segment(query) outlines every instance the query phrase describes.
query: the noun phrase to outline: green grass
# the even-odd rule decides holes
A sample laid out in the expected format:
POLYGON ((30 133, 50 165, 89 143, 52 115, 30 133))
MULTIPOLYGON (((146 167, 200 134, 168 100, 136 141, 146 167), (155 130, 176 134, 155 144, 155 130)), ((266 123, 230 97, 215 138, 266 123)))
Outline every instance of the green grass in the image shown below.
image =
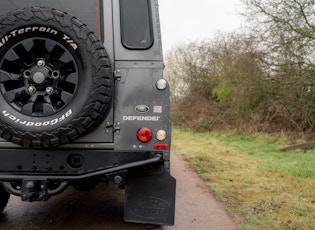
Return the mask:
POLYGON ((276 136, 271 136, 260 134, 243 136, 232 133, 222 132, 200 133, 174 128, 172 137, 173 145, 173 150, 179 154, 183 155, 216 195, 225 205, 228 210, 233 214, 242 216, 243 221, 239 229, 306 229, 315 230, 315 150, 280 152, 279 147, 287 144, 285 140, 276 136))

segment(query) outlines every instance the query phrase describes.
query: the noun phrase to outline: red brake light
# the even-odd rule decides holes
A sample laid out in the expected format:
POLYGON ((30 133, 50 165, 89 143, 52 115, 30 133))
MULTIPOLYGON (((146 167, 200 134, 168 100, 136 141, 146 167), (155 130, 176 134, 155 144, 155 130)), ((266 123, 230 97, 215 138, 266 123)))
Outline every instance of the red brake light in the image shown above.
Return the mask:
POLYGON ((137 132, 137 136, 138 140, 144 143, 146 143, 150 141, 152 136, 152 133, 150 129, 146 127, 142 127, 144 128, 140 128, 137 132))

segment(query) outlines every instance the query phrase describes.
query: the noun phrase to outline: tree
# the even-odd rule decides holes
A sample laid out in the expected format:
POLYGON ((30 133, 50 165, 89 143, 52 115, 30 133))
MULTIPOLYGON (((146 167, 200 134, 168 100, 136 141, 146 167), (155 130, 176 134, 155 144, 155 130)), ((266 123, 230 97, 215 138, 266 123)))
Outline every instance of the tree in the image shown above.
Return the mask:
POLYGON ((250 28, 253 36, 258 37, 264 50, 268 51, 271 56, 274 65, 283 65, 287 64, 294 65, 301 67, 306 66, 314 67, 315 33, 315 17, 314 13, 315 9, 315 5, 314 0, 243 0, 247 7, 245 14, 249 21, 250 28))
POLYGON ((261 80, 264 79, 261 74, 260 67, 263 56, 256 51, 253 41, 239 34, 233 34, 218 35, 212 40, 198 42, 194 42, 180 45, 171 51, 166 58, 166 69, 165 74, 171 85, 172 92, 171 96, 172 104, 172 115, 174 123, 190 124, 197 127, 209 128, 223 124, 231 124, 238 120, 243 120, 253 109, 257 108, 262 99, 264 89, 261 85, 261 80))
POLYGON ((266 56, 266 60, 265 72, 269 74, 270 82, 270 95, 272 96, 269 101, 269 110, 274 112, 269 112, 268 117, 273 119, 285 128, 291 124, 291 129, 293 128, 299 131, 315 131, 315 24, 315 0, 243 0, 247 7, 245 14, 249 21, 249 25, 252 37, 259 41, 259 47, 266 56))

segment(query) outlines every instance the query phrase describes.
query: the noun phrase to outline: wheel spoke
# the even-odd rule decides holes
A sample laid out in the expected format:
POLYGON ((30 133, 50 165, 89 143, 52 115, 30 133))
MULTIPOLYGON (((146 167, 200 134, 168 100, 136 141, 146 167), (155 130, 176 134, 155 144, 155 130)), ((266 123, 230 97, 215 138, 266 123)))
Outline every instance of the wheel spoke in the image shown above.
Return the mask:
POLYGON ((22 81, 15 81, 11 80, 13 81, 7 81, 3 83, 4 89, 5 89, 4 93, 8 91, 15 90, 16 92, 20 92, 24 91, 25 87, 24 82, 22 81))
POLYGON ((67 92, 63 91, 61 94, 61 100, 65 103, 67 103, 69 100, 70 102, 70 100, 73 96, 74 95, 67 92))
POLYGON ((57 65, 56 65, 59 70, 60 70, 62 76, 63 75, 67 75, 71 73, 75 73, 76 71, 76 69, 74 64, 71 60, 71 62, 64 63, 60 63, 57 65))
POLYGON ((76 72, 74 73, 69 74, 66 78, 66 82, 71 83, 75 85, 78 83, 78 75, 76 72))
POLYGON ((47 49, 46 50, 45 40, 43 39, 35 39, 33 40, 34 44, 30 51, 30 54, 32 58, 32 60, 36 60, 38 58, 44 58, 49 53, 47 49))
POLYGON ((43 106, 43 113, 46 114, 50 114, 56 112, 56 111, 52 105, 47 103, 44 103, 43 106))
POLYGON ((2 70, 3 70, 10 73, 18 74, 22 74, 23 69, 27 67, 26 66, 24 62, 20 59, 14 60, 15 61, 10 61, 6 59, 3 62, 2 66, 2 70))
POLYGON ((33 112, 37 114, 42 114, 44 109, 43 110, 44 98, 43 96, 37 96, 35 101, 34 104, 33 108, 33 112))
POLYGON ((26 64, 29 65, 33 62, 33 60, 30 55, 28 50, 27 50, 23 44, 20 44, 13 49, 15 54, 26 64))
POLYGON ((65 50, 59 46, 57 45, 56 44, 50 53, 50 62, 54 65, 60 61, 60 59, 65 52, 65 50))
POLYGON ((14 49, 12 49, 8 51, 4 57, 4 59, 8 60, 9 61, 14 61, 18 59, 19 59, 19 55, 16 53, 14 49))
POLYGON ((12 73, 5 72, 7 71, 0 70, 0 83, 4 83, 3 82, 14 80, 12 81, 18 80, 20 79, 21 75, 12 73))
POLYGON ((73 60, 73 58, 70 53, 66 52, 61 56, 59 57, 61 58, 59 58, 61 62, 66 63, 72 62, 73 60))
POLYGON ((8 91, 4 94, 6 98, 10 103, 14 101, 16 97, 16 91, 14 90, 10 90, 12 91, 8 91))
POLYGON ((62 92, 66 92, 70 94, 73 94, 75 90, 76 86, 75 84, 68 82, 60 82, 58 83, 58 87, 62 92))
POLYGON ((45 40, 45 44, 46 50, 49 52, 47 53, 51 53, 55 46, 57 45, 56 42, 49 39, 47 39, 45 40))
POLYGON ((57 110, 61 108, 64 104, 62 100, 61 99, 60 95, 59 95, 56 93, 54 93, 54 94, 50 96, 51 104, 55 110, 57 110))
POLYGON ((16 95, 15 100, 13 102, 17 105, 23 105, 27 103, 31 97, 31 95, 30 95, 24 90, 21 91, 17 94, 16 95))
POLYGON ((34 106, 34 102, 30 102, 32 103, 28 103, 24 105, 21 109, 21 110, 24 114, 31 115, 32 115, 34 106))
POLYGON ((8 101, 13 102, 14 100, 25 92, 25 88, 24 86, 22 87, 11 90, 6 91, 4 94, 8 101))
POLYGON ((25 39, 27 40, 23 40, 20 44, 22 46, 23 46, 26 52, 27 52, 28 54, 34 45, 34 43, 32 39, 25 39))
POLYGON ((14 48, 19 50, 16 51, 20 57, 21 58, 25 58, 24 61, 25 63, 30 64, 36 61, 36 56, 31 54, 31 50, 32 50, 34 46, 34 42, 33 39, 25 39, 27 40, 23 40, 19 45, 14 48))

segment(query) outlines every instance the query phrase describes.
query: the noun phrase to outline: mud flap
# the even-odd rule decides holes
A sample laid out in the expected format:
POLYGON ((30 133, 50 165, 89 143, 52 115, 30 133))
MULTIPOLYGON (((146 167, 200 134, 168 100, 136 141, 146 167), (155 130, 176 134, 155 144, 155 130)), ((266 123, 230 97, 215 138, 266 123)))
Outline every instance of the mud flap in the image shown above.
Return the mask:
POLYGON ((164 173, 157 175, 142 177, 133 178, 127 182, 126 191, 126 198, 124 212, 124 218, 126 222, 130 222, 146 224, 159 225, 174 225, 175 205, 175 199, 176 181, 168 172, 164 172, 164 173))

